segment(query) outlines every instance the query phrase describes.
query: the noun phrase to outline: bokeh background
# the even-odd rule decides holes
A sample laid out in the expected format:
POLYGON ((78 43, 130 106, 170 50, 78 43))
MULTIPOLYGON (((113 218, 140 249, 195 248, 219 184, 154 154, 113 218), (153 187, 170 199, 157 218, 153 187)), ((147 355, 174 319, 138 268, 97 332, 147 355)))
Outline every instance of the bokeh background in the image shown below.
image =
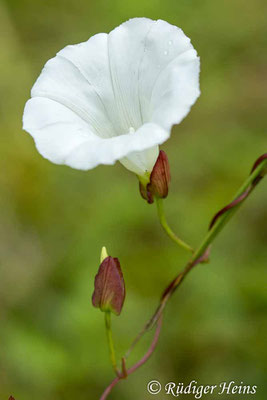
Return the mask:
MULTIPOLYGON (((147 205, 139 196, 136 178, 119 164, 84 172, 51 164, 38 154, 29 135, 22 131, 21 122, 23 109, 31 88, 45 62, 67 44, 82 42, 101 30, 107 32, 131 17, 140 16, 163 19, 181 27, 191 39, 201 58, 201 96, 187 118, 173 130, 172 138, 162 147, 169 155, 172 173, 172 183, 169 197, 165 203, 167 215, 175 231, 196 247, 206 232, 209 220, 218 209, 227 203, 247 176, 254 160, 266 151, 267 35, 267 4, 265 0, 225 0, 220 2, 212 0, 97 0, 0 0, 0 7, 0 232, 0 399, 7 400, 11 394, 18 400, 95 400, 112 378, 102 314, 90 305, 94 276, 98 268, 100 249, 105 244, 110 254, 120 258, 127 286, 127 296, 124 310, 120 318, 114 318, 114 334, 118 354, 122 355, 155 307, 162 290, 189 258, 166 237, 157 220, 155 207, 147 205)), ((116 388, 110 398, 122 400, 148 399, 153 397, 146 392, 147 381, 158 379, 163 385, 169 381, 189 383, 192 378, 203 384, 213 384, 232 380, 258 386, 257 394, 243 398, 266 399, 267 353, 266 339, 267 283, 267 182, 263 182, 217 239, 213 247, 210 264, 197 267, 176 294, 166 312, 162 334, 157 351, 149 363, 116 388)), ((149 334, 130 361, 134 361, 143 354, 151 338, 149 334)), ((207 398, 229 398, 233 397, 213 395, 207 398)), ((162 399, 168 397, 161 394, 154 398, 162 399)))

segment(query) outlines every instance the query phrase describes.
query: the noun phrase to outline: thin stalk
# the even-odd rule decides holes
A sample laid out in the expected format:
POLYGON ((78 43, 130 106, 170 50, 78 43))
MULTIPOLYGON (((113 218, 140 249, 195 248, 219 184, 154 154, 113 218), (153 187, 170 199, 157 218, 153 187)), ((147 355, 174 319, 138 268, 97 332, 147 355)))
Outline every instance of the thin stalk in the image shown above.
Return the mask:
POLYGON ((266 168, 267 166, 267 159, 264 159, 254 170, 237 192, 231 203, 233 203, 238 198, 242 199, 236 205, 228 210, 218 218, 210 230, 208 231, 203 240, 185 267, 167 287, 164 291, 159 304, 156 310, 150 319, 145 325, 141 332, 137 335, 126 353, 125 358, 128 358, 134 348, 140 340, 155 324, 165 308, 169 300, 174 292, 180 285, 189 272, 193 269, 193 267, 200 263, 207 262, 209 249, 214 240, 226 224, 239 208, 244 201, 251 193, 255 188, 258 182, 257 179, 266 168), (243 194, 245 198, 241 198, 243 194))
MULTIPOLYGON (((157 327, 151 344, 148 350, 141 360, 140 360, 126 371, 126 377, 130 375, 146 363, 153 353, 157 345, 159 338, 162 325, 162 318, 161 316, 157 322, 157 327)), ((121 376, 117 376, 110 384, 105 390, 100 399, 101 400, 105 400, 108 396, 113 388, 121 379, 125 379, 121 376)))
MULTIPOLYGON (((250 195, 255 188, 258 182, 262 172, 264 171, 267 165, 267 159, 266 159, 257 166, 237 192, 231 202, 233 205, 222 214, 216 221, 209 231, 208 231, 203 240, 184 269, 165 290, 160 303, 164 308, 168 300, 171 296, 174 291, 182 282, 186 275, 190 272, 193 267, 202 262, 208 261, 207 260, 210 246, 213 242, 217 236, 226 224, 233 216, 243 203, 246 198, 250 195), (235 204, 235 201, 238 199, 240 200, 235 204)), ((161 311, 162 313, 162 306, 161 311)))
MULTIPOLYGON (((247 197, 251 194, 266 172, 267 166, 267 154, 262 155, 254 165, 253 170, 251 174, 238 191, 231 203, 219 212, 212 221, 210 228, 197 250, 194 253, 192 257, 183 270, 167 287, 164 291, 159 304, 155 312, 144 328, 134 341, 127 354, 128 355, 144 334, 156 324, 157 327, 153 341, 148 351, 144 357, 132 367, 126 370, 125 363, 125 356, 123 359, 123 365, 125 370, 125 374, 119 374, 111 383, 104 392, 100 400, 105 400, 113 388, 121 379, 125 378, 136 370, 148 360, 154 351, 159 338, 161 328, 163 311, 168 301, 190 271, 198 264, 207 261, 211 244, 225 225, 234 214, 247 197)), ((163 213, 163 222, 165 218, 163 213)), ((172 235, 168 235, 173 239, 172 235)), ((161 210, 161 203, 159 209, 161 210)))
POLYGON ((261 174, 262 170, 263 172, 267 165, 267 159, 265 159, 249 176, 242 186, 239 189, 233 198, 231 202, 233 202, 243 194, 247 194, 242 201, 241 201, 222 215, 208 232, 204 238, 202 242, 195 252, 191 261, 192 262, 196 261, 205 251, 208 247, 214 240, 226 224, 232 217, 240 207, 243 203, 246 198, 250 195, 255 188, 257 184, 253 184, 261 174))
POLYGON ((117 366, 115 351, 112 333, 111 324, 111 314, 108 310, 106 313, 105 311, 105 324, 108 342, 108 344, 112 366, 117 376, 119 373, 117 366))
POLYGON ((194 253, 194 252, 193 248, 177 236, 170 227, 167 222, 165 215, 163 204, 163 199, 159 198, 155 198, 157 209, 158 215, 161 225, 169 237, 177 244, 181 247, 188 251, 192 253, 194 253))

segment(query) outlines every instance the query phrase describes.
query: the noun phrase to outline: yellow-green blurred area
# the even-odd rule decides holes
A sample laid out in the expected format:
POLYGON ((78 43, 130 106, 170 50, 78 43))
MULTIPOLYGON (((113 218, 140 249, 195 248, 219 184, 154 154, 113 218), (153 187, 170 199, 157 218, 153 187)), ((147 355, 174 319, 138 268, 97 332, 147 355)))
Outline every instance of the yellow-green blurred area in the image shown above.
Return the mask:
MULTIPOLYGON (((201 58, 201 96, 186 119, 174 129, 170 140, 162 148, 168 153, 173 180, 165 205, 167 216, 174 230, 194 247, 199 244, 214 213, 228 202, 247 177, 254 160, 266 151, 267 35, 267 4, 265 0, 153 0, 5 0, 0 0, 0 7, 0 230, 0 399, 7 400, 11 394, 18 400, 96 400, 113 377, 107 349, 103 314, 91 305, 94 277, 98 269, 101 246, 106 245, 110 255, 120 259, 127 287, 127 296, 122 316, 112 318, 117 353, 121 356, 153 311, 163 289, 182 268, 189 256, 166 237, 157 220, 155 206, 146 204, 139 196, 137 178, 120 165, 99 167, 92 171, 84 172, 52 164, 39 155, 30 136, 22 130, 22 113, 31 88, 46 61, 64 46, 85 41, 94 34, 102 31, 107 32, 131 17, 142 16, 165 20, 182 28, 191 39, 201 58)), ((210 263, 199 266, 189 275, 168 306, 157 351, 145 366, 114 389, 109 399, 128 400, 145 400, 153 397, 147 393, 146 384, 156 378, 163 384, 171 381, 188 383, 193 379, 204 384, 215 384, 231 380, 259 386, 255 396, 206 396, 207 399, 266 399, 267 353, 266 339, 267 281, 267 178, 259 186, 217 238, 213 246, 210 263)), ((143 355, 151 339, 150 333, 140 344, 129 360, 129 365, 143 355)), ((158 399, 169 398, 161 394, 154 397, 158 399)), ((181 398, 193 399, 189 394, 181 398)))

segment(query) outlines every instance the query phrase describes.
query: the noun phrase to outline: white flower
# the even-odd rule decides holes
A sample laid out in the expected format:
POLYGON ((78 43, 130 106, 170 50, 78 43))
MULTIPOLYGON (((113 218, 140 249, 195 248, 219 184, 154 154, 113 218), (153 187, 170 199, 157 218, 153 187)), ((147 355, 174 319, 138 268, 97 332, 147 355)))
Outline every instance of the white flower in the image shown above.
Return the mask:
POLYGON ((57 164, 65 164, 77 169, 88 170, 100 164, 113 164, 118 160, 127 168, 140 176, 150 173, 158 155, 158 146, 168 139, 173 125, 179 123, 187 114, 199 95, 199 59, 189 39, 182 30, 162 20, 155 21, 145 18, 135 18, 121 25, 108 34, 102 33, 93 36, 86 42, 76 45, 67 46, 52 59, 48 61, 32 89, 31 96, 25 107, 23 119, 23 128, 31 134, 35 141, 37 149, 44 157, 57 164))

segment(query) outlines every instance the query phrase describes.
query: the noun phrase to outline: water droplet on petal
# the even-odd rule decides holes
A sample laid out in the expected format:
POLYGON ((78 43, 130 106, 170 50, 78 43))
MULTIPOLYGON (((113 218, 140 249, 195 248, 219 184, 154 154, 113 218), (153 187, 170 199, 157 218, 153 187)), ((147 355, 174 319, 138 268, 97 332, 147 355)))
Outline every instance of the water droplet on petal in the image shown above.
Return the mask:
POLYGON ((166 49, 164 52, 165 57, 166 56, 168 55, 168 51, 166 49))
POLYGON ((168 44, 171 46, 173 43, 173 41, 171 40, 169 40, 168 44))

